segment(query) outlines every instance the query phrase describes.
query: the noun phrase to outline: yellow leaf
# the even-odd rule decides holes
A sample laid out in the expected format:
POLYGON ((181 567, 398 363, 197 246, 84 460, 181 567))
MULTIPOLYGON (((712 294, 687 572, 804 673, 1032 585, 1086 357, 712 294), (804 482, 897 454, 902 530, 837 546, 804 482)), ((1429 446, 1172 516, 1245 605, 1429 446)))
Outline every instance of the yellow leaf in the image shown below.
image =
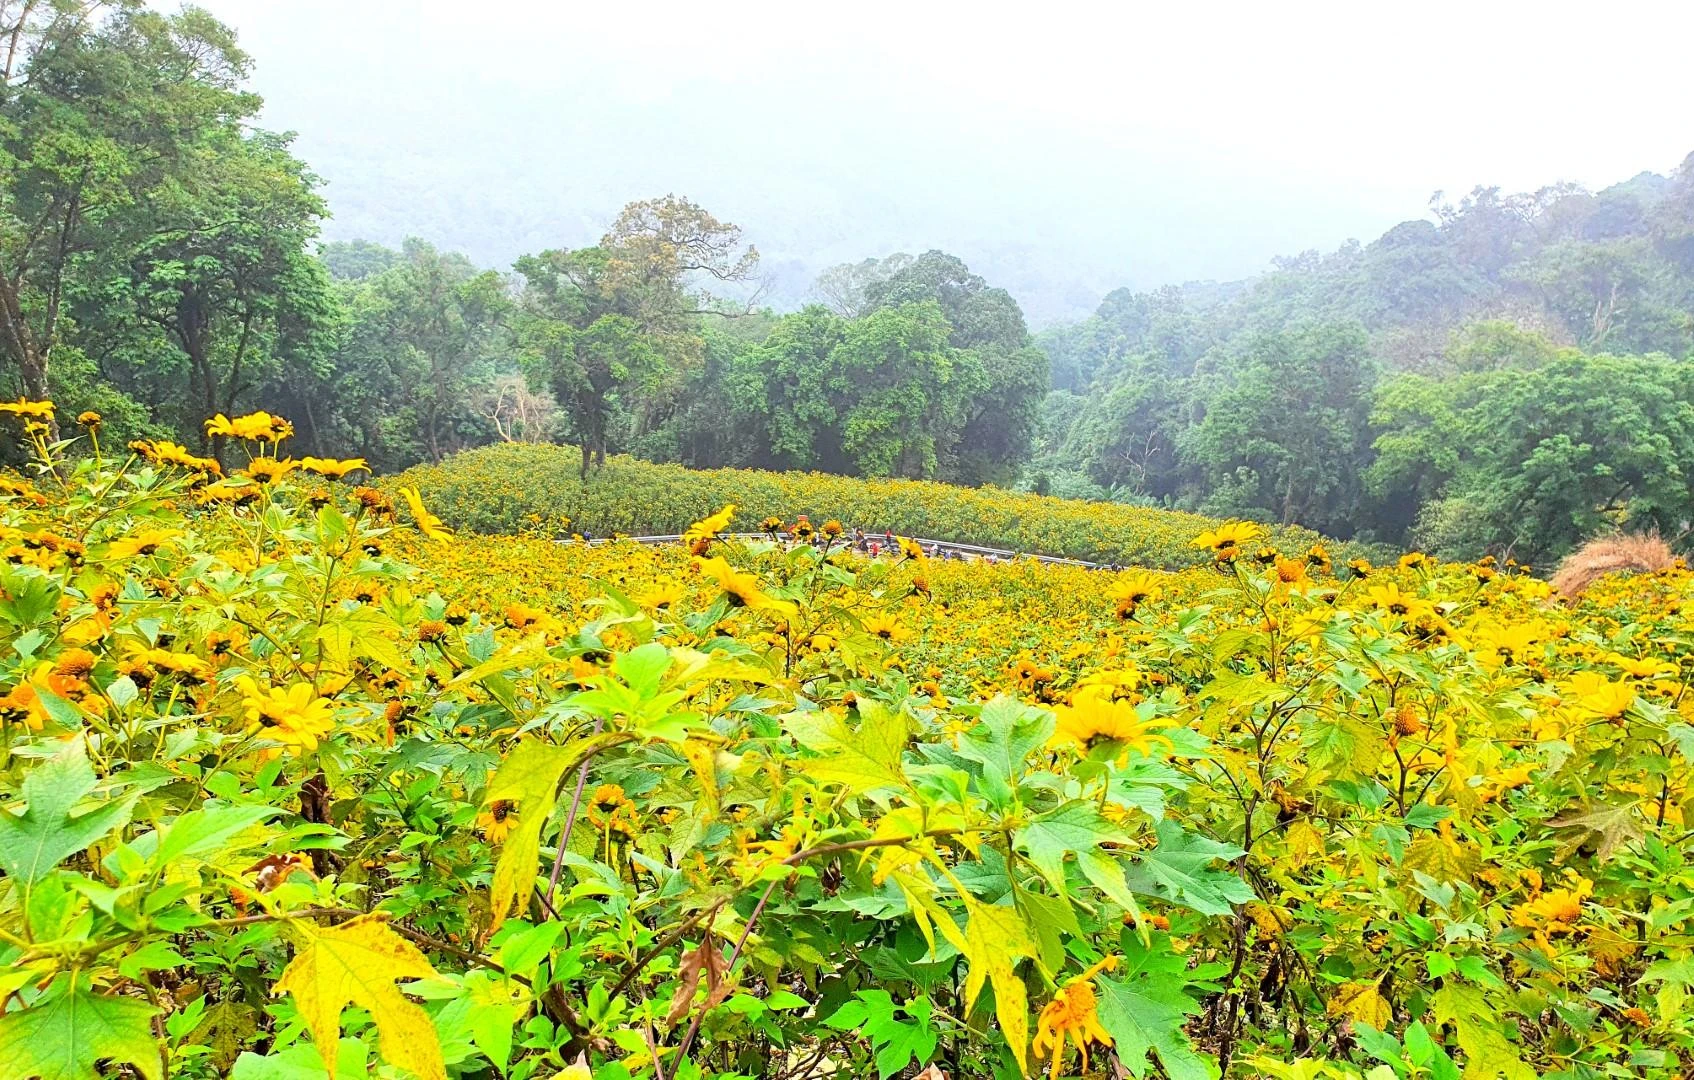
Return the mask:
POLYGON ((690 738, 681 743, 680 750, 692 768, 699 782, 708 806, 715 812, 719 804, 719 786, 717 780, 716 748, 702 739, 690 738))
POLYGON ((556 805, 560 780, 565 773, 605 747, 632 740, 629 733, 607 732, 558 746, 535 739, 525 740, 509 754, 484 793, 484 806, 503 801, 515 804, 517 823, 504 841, 490 887, 491 923, 489 933, 496 931, 515 905, 527 904, 537 877, 541 834, 556 805))
POLYGON ((992 983, 995 994, 996 1016, 1023 1073, 1027 1075, 1028 1027, 1027 995, 1023 983, 1013 969, 1018 959, 1035 955, 1036 949, 1028 929, 1014 908, 980 904, 960 889, 969 917, 960 948, 969 964, 965 992, 967 1013, 973 1007, 985 981, 992 983))
POLYGON ((1286 841, 1291 862, 1297 867, 1302 865, 1314 858, 1320 858, 1325 854, 1326 846, 1322 834, 1308 821, 1301 819, 1292 823, 1287 830, 1286 841))
POLYGON ((307 1025, 334 1080, 340 1013, 351 1002, 368 1011, 379 1033, 383 1059, 426 1080, 445 1080, 446 1072, 437 1036, 427 1013, 404 996, 395 984, 400 979, 435 978, 437 973, 418 949, 388 927, 385 915, 371 913, 335 927, 321 928, 303 923, 294 926, 304 942, 276 984, 273 992, 293 994, 296 1008, 307 1025))
POLYGON ((1331 1016, 1345 1015, 1368 1025, 1380 1032, 1388 1030, 1392 1021, 1392 1006, 1381 993, 1376 982, 1362 983, 1347 982, 1341 985, 1328 1005, 1328 1011, 1331 1016))
POLYGON ((1480 863, 1474 848, 1435 833, 1427 833, 1417 838, 1408 848, 1402 864, 1407 870, 1419 870, 1440 882, 1465 881, 1480 863))

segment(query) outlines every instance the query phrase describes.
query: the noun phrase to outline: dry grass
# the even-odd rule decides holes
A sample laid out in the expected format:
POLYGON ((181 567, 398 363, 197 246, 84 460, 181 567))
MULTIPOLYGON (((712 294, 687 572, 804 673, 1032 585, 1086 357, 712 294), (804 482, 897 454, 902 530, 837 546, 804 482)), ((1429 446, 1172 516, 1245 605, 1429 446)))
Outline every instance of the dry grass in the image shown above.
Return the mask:
POLYGON ((1591 540, 1562 560, 1551 582, 1554 590, 1567 600, 1573 600, 1600 578, 1612 573, 1622 572, 1655 573, 1670 568, 1677 559, 1669 545, 1655 532, 1643 533, 1623 533, 1591 540))

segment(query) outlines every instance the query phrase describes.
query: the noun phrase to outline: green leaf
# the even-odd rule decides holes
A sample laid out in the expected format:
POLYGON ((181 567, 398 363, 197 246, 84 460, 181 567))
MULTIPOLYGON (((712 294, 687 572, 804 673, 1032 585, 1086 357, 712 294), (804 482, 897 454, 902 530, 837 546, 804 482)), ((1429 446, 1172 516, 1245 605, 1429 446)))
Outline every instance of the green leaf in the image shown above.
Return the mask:
POLYGON ((1008 783, 1020 773, 1028 756, 1043 745, 1052 734, 1056 721, 1050 712, 1025 705, 1010 697, 1001 694, 984 705, 977 723, 961 735, 957 751, 959 756, 982 764, 988 772, 1008 783))
POLYGON ((68 856, 80 851, 110 831, 127 823, 136 795, 109 801, 77 817, 70 811, 96 787, 96 777, 80 740, 72 742, 64 751, 29 772, 22 784, 22 795, 28 807, 22 816, 0 811, 0 871, 28 885, 37 882, 68 856))
POLYGON ((1067 854, 1094 853, 1103 843, 1125 839, 1123 831, 1104 818, 1093 802, 1073 800, 1035 819, 1017 833, 1018 843, 1030 861, 1060 896, 1066 894, 1064 863, 1067 854))
POLYGON ((883 788, 908 786, 902 759, 908 736, 907 721, 903 715, 878 702, 861 699, 859 710, 863 721, 857 730, 851 729, 843 718, 827 713, 790 713, 786 719, 787 729, 801 745, 824 756, 813 759, 804 759, 798 763, 809 774, 824 782, 840 784, 856 794, 883 788))
POLYGON ((1242 849, 1186 832, 1175 822, 1164 820, 1156 825, 1157 846, 1143 853, 1126 871, 1126 880, 1133 891, 1186 905, 1203 914, 1222 915, 1231 913, 1233 904, 1254 900, 1252 889, 1234 872, 1212 868, 1213 862, 1233 860, 1243 854, 1242 849))
POLYGON ((225 842, 239 833, 281 813, 279 808, 268 806, 218 806, 187 812, 175 819, 165 831, 152 858, 161 866, 189 857, 200 859, 218 852, 225 842))
POLYGON ((497 955, 502 968, 508 972, 527 974, 545 958, 565 928, 564 922, 549 921, 537 926, 525 928, 503 942, 497 955))
POLYGON ((1184 992, 1186 961, 1169 950, 1168 942, 1144 949, 1132 945, 1126 952, 1126 962, 1116 977, 1098 977, 1098 1015, 1102 1026, 1112 1037, 1114 1050, 1120 1062, 1137 1078, 1143 1077, 1150 1069, 1149 1054, 1155 1054, 1169 1080, 1216 1080, 1216 1066, 1194 1050, 1183 1027, 1187 1016, 1200 1012, 1200 1006, 1184 992))
POLYGON ((665 646, 657 643, 650 643, 617 656, 612 663, 613 670, 633 689, 640 693, 642 697, 651 697, 659 691, 663 677, 671 665, 672 659, 670 652, 665 646))
POLYGON ((1307 761, 1314 772, 1337 778, 1365 777, 1371 775, 1382 758, 1387 748, 1385 736, 1348 711, 1316 714, 1307 722, 1302 739, 1307 755, 1307 761))
POLYGON ((100 1074, 95 1063, 106 1060, 133 1065, 147 1080, 162 1080, 160 1052, 150 1022, 158 1010, 139 999, 95 994, 79 987, 50 1000, 0 1016, 0 1062, 6 1076, 20 1080, 86 1080, 100 1074))
MULTIPOLYGON (((300 1042, 274 1054, 263 1056, 248 1051, 236 1058, 229 1080, 328 1080, 329 1075, 320 1056, 310 1043, 300 1042)), ((339 1043, 334 1080, 364 1080, 368 1076, 367 1065, 368 1050, 359 1039, 343 1038, 339 1043)))

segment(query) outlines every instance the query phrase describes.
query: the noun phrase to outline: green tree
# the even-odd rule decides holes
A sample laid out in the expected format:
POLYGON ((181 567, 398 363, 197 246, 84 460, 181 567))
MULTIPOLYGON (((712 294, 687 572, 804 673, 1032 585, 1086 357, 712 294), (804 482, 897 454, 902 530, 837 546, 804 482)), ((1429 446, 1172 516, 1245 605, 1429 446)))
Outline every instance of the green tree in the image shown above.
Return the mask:
POLYGON ((1298 522, 1336 533, 1346 533, 1357 508, 1360 474, 1366 462, 1368 394, 1374 375, 1366 334, 1356 325, 1319 324, 1293 330, 1258 335, 1204 382, 1198 397, 1202 418, 1181 436, 1181 450, 1199 472, 1210 506, 1224 512, 1251 512, 1286 524, 1298 522))
POLYGON ((1048 358, 1033 344, 1020 307, 1005 289, 991 287, 956 257, 933 249, 891 274, 868 283, 864 289, 864 310, 872 314, 881 309, 926 301, 936 303, 949 327, 948 342, 953 348, 974 353, 982 373, 980 388, 963 403, 963 415, 953 452, 944 456, 942 477, 971 485, 1010 479, 1029 456, 1042 401, 1050 385, 1048 358))
POLYGON ((1434 550, 1457 557, 1473 557, 1490 550, 1536 561, 1561 554, 1592 534, 1618 526, 1678 531, 1691 515, 1690 477, 1694 477, 1694 368, 1663 357, 1586 356, 1566 353, 1533 369, 1497 368, 1439 381, 1406 376, 1383 385, 1375 416, 1381 428, 1372 482, 1414 492, 1424 503, 1416 538, 1434 550))
POLYGON ((551 391, 571 421, 572 435, 581 445, 583 478, 594 463, 603 464, 613 440, 614 418, 623 417, 622 439, 636 438, 660 424, 686 375, 704 357, 701 317, 737 313, 733 303, 713 292, 722 285, 747 282, 758 265, 757 249, 742 246, 741 231, 685 199, 670 196, 627 205, 596 248, 553 250, 519 259, 515 267, 526 282, 517 323, 520 343, 533 376, 551 391))
MULTIPOLYGON (((326 210, 304 165, 288 151, 288 138, 260 132, 244 133, 232 125, 201 141, 190 173, 158 196, 150 210, 157 225, 128 259, 127 276, 111 281, 104 300, 159 331, 180 354, 185 393, 154 397, 153 404, 190 431, 217 413, 233 414, 259 402, 257 391, 269 381, 306 377, 325 358, 336 313, 327 272, 309 250, 326 210)), ((161 390, 172 384, 154 378, 150 385, 161 390)))
POLYGON ((859 319, 846 320, 815 304, 781 321, 762 345, 738 356, 728 380, 738 403, 737 420, 763 427, 770 450, 769 464, 872 476, 936 477, 944 461, 955 454, 973 402, 987 385, 988 376, 977 353, 950 345, 951 328, 938 303, 928 301, 880 308, 859 319))
POLYGON ((398 468, 491 441, 498 436, 491 419, 477 410, 476 403, 502 377, 519 373, 506 324, 511 305, 504 280, 494 271, 480 271, 463 255, 441 252, 422 240, 408 239, 399 253, 369 245, 360 255, 370 264, 388 268, 338 285, 339 304, 346 313, 331 355, 310 373, 296 373, 268 384, 262 396, 294 418, 304 445, 321 454, 358 453, 379 468, 398 468))
POLYGON ((206 141, 225 140, 258 110, 259 99, 238 89, 249 65, 229 30, 195 7, 170 16, 149 11, 135 0, 121 0, 107 9, 67 0, 10 0, 0 5, 0 232, 0 356, 12 370, 23 393, 38 398, 53 393, 52 358, 72 328, 71 307, 80 295, 102 301, 102 279, 179 223, 161 219, 156 209, 207 164, 206 141))

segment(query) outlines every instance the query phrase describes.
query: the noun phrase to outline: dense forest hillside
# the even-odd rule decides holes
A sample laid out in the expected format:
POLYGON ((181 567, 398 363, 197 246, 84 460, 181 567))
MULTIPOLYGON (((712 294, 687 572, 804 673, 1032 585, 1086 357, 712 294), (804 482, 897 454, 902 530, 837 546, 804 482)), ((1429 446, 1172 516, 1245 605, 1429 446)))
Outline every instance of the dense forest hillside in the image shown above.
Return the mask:
POLYGON ((1595 194, 1565 186, 1515 196, 1482 187, 1456 205, 1437 203, 1433 221, 1407 221, 1370 243, 1281 260, 1274 271, 1247 283, 1108 295, 1092 319, 1044 332, 1038 341, 1051 358, 1053 390, 1030 478, 1035 486, 1071 494, 1152 500, 1303 522, 1331 531, 1464 549, 1511 544, 1541 556, 1612 519, 1635 518, 1677 531, 1690 508, 1683 490, 1691 459, 1685 359, 1694 351, 1694 163, 1693 156, 1670 179, 1647 173, 1595 194))
POLYGON ((28 5, 10 38, 0 143, 0 351, 10 392, 100 413, 109 439, 164 439, 220 459, 228 438, 206 425, 257 408, 288 416, 302 453, 358 455, 382 473, 503 440, 580 446, 582 477, 617 452, 700 468, 731 466, 990 484, 1308 526, 1328 534, 1474 556, 1486 550, 1541 560, 1620 523, 1680 536, 1693 513, 1694 419, 1684 362, 1694 349, 1694 157, 1668 177, 1646 174, 1593 194, 1565 184, 1522 195, 1485 187, 1366 243, 1285 259, 1259 279, 1108 294, 1092 318, 1032 335, 1017 297, 945 251, 867 255, 819 275, 803 308, 783 312, 759 297, 759 239, 679 193, 629 202, 592 245, 546 247, 492 269, 416 238, 396 250, 365 241, 323 242, 327 207, 318 178, 285 136, 261 130, 253 69, 233 31, 194 7, 169 15, 127 2, 96 15, 71 4, 28 5))

